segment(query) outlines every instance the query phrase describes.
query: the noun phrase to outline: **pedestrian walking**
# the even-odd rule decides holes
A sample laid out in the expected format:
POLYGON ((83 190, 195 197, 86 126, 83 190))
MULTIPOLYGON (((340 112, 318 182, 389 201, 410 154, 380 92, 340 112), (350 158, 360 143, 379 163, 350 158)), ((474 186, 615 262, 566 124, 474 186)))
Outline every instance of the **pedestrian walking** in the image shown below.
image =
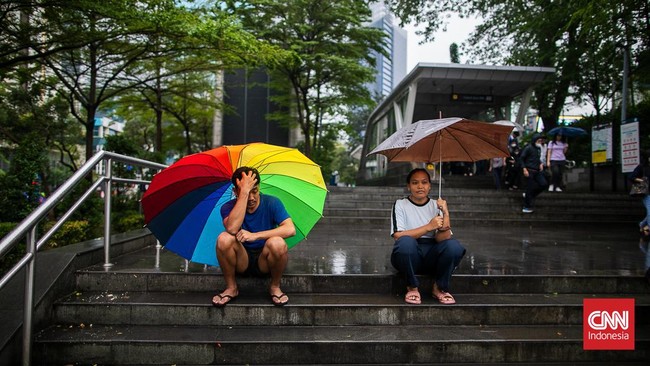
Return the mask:
POLYGON ((534 201, 537 196, 549 186, 544 175, 544 165, 542 161, 542 143, 543 139, 542 134, 534 133, 530 142, 523 150, 520 157, 524 177, 526 177, 526 192, 523 194, 524 198, 523 213, 533 213, 534 209, 534 201))
POLYGON ((510 146, 510 156, 506 158, 505 175, 505 184, 509 190, 514 190, 518 189, 521 184, 520 179, 522 169, 520 159, 520 155, 521 151, 518 144, 510 146))
POLYGON ((505 163, 505 158, 501 157, 496 158, 489 159, 489 170, 492 174, 494 178, 495 184, 497 190, 501 190, 501 183, 503 175, 503 171, 505 163))
POLYGON ((569 146, 567 142, 565 142, 562 134, 558 133, 553 140, 548 144, 546 158, 547 163, 546 164, 551 169, 551 182, 548 189, 550 191, 562 192, 564 171, 566 163, 566 156, 569 146))

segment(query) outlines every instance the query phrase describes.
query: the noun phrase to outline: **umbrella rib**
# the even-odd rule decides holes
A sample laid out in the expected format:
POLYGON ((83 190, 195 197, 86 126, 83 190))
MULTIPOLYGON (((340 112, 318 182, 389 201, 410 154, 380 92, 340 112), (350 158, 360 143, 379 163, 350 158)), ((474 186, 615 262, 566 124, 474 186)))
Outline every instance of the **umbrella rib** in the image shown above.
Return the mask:
MULTIPOLYGON (((282 191, 295 198, 299 200, 304 203, 305 203, 304 205, 305 207, 309 207, 309 211, 310 210, 321 217, 323 217, 323 214, 318 212, 318 210, 312 207, 300 199, 300 198, 293 194, 285 190, 282 190, 282 191)), ((279 187, 274 187, 277 188, 279 187)))
MULTIPOLYGON (((469 133, 465 131, 457 128, 454 128, 450 126, 446 129, 449 135, 456 141, 457 141, 459 145, 468 156, 470 156, 468 152, 465 147, 461 144, 459 139, 451 132, 453 131, 457 131, 463 133, 469 133)), ((496 145, 494 144, 490 141, 486 139, 481 135, 472 135, 475 137, 479 139, 489 145, 497 148, 502 151, 504 151, 496 145)), ((478 161, 476 160, 471 160, 474 161, 478 161)))
MULTIPOLYGON (((456 130, 450 126, 445 129, 441 130, 441 137, 445 137, 442 135, 443 131, 446 131, 449 136, 455 141, 457 142, 460 147, 461 147, 465 154, 465 155, 470 156, 469 152, 456 136, 451 132, 455 131, 456 130)), ((442 148, 443 140, 443 138, 440 139, 440 144, 441 144, 440 148, 442 148)), ((472 159, 474 158, 469 158, 472 159)))
MULTIPOLYGON (((266 161, 276 156, 292 152, 298 150, 294 148, 283 148, 271 154, 265 158, 260 161, 256 166, 260 168, 265 165, 271 163, 266 163, 266 161)), ((239 156, 238 166, 241 166, 242 162, 241 160, 244 156, 243 151, 255 144, 249 144, 241 150, 240 157, 239 156)), ((295 161, 287 161, 288 162, 320 167, 318 164, 305 162, 295 161)), ((285 162, 285 161, 281 160, 270 162, 274 164, 285 162)), ((260 174, 262 173, 260 170, 260 174)))

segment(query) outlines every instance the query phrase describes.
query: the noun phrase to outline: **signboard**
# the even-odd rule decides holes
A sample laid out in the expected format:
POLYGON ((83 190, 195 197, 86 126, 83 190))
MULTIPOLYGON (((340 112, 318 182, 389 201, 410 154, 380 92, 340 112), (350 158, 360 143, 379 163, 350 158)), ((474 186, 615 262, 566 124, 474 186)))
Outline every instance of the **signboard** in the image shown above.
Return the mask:
POLYGON ((633 171, 640 161, 639 152, 639 123, 636 121, 621 125, 621 149, 622 173, 628 173, 633 171))
POLYGON ((493 96, 491 95, 466 94, 453 93, 451 95, 451 101, 466 102, 473 102, 492 103, 493 101, 493 96))
POLYGON ((592 127, 592 164, 598 164, 607 163, 612 161, 612 128, 611 124, 606 124, 592 127))

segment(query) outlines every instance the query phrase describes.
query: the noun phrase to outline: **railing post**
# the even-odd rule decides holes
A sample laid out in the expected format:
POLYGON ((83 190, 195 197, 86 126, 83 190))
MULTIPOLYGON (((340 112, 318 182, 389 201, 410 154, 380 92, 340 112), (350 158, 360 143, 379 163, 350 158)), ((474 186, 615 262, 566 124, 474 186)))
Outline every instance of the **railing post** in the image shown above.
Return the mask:
POLYGON ((33 322, 34 300, 34 284, 36 245, 36 226, 34 226, 26 236, 27 253, 28 253, 33 255, 26 265, 25 270, 25 277, 23 319, 23 326, 22 357, 22 366, 31 366, 31 354, 32 344, 33 322))
POLYGON ((111 213, 112 179, 112 158, 105 159, 105 176, 106 178, 104 188, 104 251, 105 261, 103 266, 106 268, 110 268, 113 264, 110 261, 110 247, 111 225, 111 213))
POLYGON ((155 264, 155 268, 159 268, 160 266, 160 253, 162 246, 159 240, 156 240, 156 251, 155 264))

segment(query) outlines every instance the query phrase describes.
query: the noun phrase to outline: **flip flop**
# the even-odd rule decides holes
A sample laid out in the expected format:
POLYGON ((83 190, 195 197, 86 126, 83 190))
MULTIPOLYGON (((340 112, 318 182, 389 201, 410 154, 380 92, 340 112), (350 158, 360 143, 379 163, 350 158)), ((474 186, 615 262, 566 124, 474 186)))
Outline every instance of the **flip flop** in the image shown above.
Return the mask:
POLYGON ((233 296, 225 294, 219 294, 212 298, 212 305, 216 307, 223 307, 230 302, 235 300, 237 296, 233 296), (219 299, 219 300, 215 302, 216 297, 220 298, 219 299), (220 302, 224 299, 226 299, 226 301, 224 302, 220 302))
POLYGON ((418 290, 408 290, 405 296, 405 302, 411 304, 421 304, 421 298, 420 294, 418 290))
POLYGON ((283 306, 288 303, 289 298, 288 297, 285 293, 282 293, 278 295, 271 295, 271 298, 273 305, 278 306, 283 306), (281 300, 284 296, 286 299, 286 301, 281 301, 281 300))
POLYGON ((442 292, 437 295, 433 294, 432 294, 434 298, 435 298, 442 304, 455 304, 456 302, 454 298, 450 293, 446 292, 442 292))

